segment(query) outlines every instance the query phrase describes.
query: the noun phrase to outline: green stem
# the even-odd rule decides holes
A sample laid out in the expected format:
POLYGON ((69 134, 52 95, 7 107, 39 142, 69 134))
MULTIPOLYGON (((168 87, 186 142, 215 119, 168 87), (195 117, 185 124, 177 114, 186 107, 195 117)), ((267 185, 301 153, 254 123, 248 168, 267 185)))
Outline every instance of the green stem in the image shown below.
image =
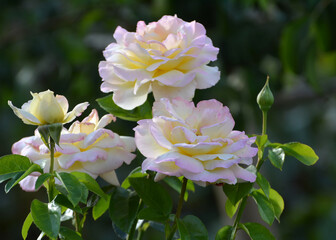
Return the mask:
POLYGON ((54 159, 55 143, 52 139, 51 137, 50 140, 50 164, 49 173, 52 174, 51 178, 49 179, 48 192, 48 197, 50 203, 52 201, 54 197, 55 181, 53 174, 54 168, 54 159))
MULTIPOLYGON (((248 195, 243 198, 238 210, 238 212, 234 223, 232 229, 230 240, 234 240, 235 238, 239 223, 243 212, 246 205, 246 200, 247 202, 248 195)), ((264 135, 266 134, 267 126, 267 111, 262 111, 262 135, 264 135)), ((260 169, 262 164, 263 164, 264 160, 262 156, 264 155, 262 154, 261 153, 260 156, 262 157, 258 158, 256 169, 258 173, 260 169)), ((262 153, 263 153, 264 149, 263 145, 259 150, 262 153)))
POLYGON ((142 228, 139 228, 138 231, 137 240, 141 240, 143 236, 143 232, 142 228))
POLYGON ((239 209, 235 220, 231 234, 230 240, 234 240, 236 235, 237 230, 241 217, 247 201, 247 196, 243 198, 239 207, 239 209))
MULTIPOLYGON (((135 218, 130 230, 128 236, 127 235, 127 240, 133 240, 135 231, 136 229, 137 221, 138 223, 138 218, 135 218)), ((144 204, 143 203, 141 198, 138 205, 137 213, 138 212, 142 209, 144 204)))
POLYGON ((176 231, 177 227, 177 221, 180 217, 181 211, 182 211, 182 207, 184 199, 184 197, 188 180, 189 179, 183 178, 183 181, 181 191, 179 198, 179 200, 176 212, 174 221, 173 226, 170 233, 168 237, 168 240, 171 240, 173 237, 176 231))
MULTIPOLYGON (((267 111, 262 111, 262 135, 266 135, 267 123, 267 111)), ((261 156, 263 156, 264 146, 261 146, 261 149, 258 150, 261 151, 260 157, 261 155, 260 160, 258 157, 257 167, 256 165, 257 171, 259 171, 264 161, 264 158, 261 156)))
POLYGON ((73 220, 74 218, 74 223, 76 232, 77 232, 81 233, 80 220, 78 215, 74 210, 73 214, 74 212, 73 220))
POLYGON ((262 135, 265 135, 266 134, 267 124, 267 111, 262 111, 262 135))

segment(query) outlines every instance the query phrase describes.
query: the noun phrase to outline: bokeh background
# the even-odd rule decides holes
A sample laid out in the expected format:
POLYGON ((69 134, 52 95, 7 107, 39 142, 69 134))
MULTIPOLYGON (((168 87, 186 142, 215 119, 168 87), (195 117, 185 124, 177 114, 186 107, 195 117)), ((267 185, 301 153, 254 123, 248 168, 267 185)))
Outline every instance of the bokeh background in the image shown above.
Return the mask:
MULTIPOLYGON (((227 105, 236 121, 236 129, 250 133, 261 133, 261 115, 255 100, 268 74, 276 102, 269 113, 268 135, 272 142, 300 141, 311 146, 321 158, 314 167, 308 167, 288 157, 281 172, 266 162, 261 170, 273 186, 285 199, 285 209, 281 218, 281 224, 274 223, 270 229, 279 239, 294 240, 335 239, 336 233, 336 30, 336 0, 183 0, 41 0, 1 0, 0 9, 0 155, 10 154, 12 143, 24 137, 32 135, 35 128, 24 124, 13 113, 7 105, 9 99, 18 107, 31 98, 29 91, 37 92, 49 89, 68 98, 71 108, 82 101, 90 101, 91 108, 98 108, 101 115, 105 113, 94 100, 105 95, 99 91, 101 82, 97 69, 99 61, 103 60, 102 50, 112 41, 115 28, 119 25, 130 31, 135 31, 137 21, 143 20, 147 23, 158 20, 162 15, 175 15, 186 21, 196 20, 204 25, 215 46, 220 48, 218 60, 212 64, 221 69, 221 79, 215 87, 196 92, 195 101, 215 98, 227 105)), ((3 190, 5 184, 1 184, 0 199, 0 239, 20 239, 22 223, 28 213, 31 200, 37 197, 44 200, 46 194, 43 189, 38 193, 24 193, 18 186, 6 195, 3 190)), ((223 224, 231 224, 232 220, 223 213, 224 198, 220 195, 220 188, 213 187, 197 188, 195 193, 190 194, 189 201, 184 207, 183 214, 195 214, 206 224, 211 240, 223 224)), ((84 239, 118 239, 113 234, 112 226, 107 214, 95 223, 89 215, 84 233, 84 239)), ((134 123, 119 120, 110 127, 121 135, 133 135, 134 123)), ((245 221, 260 221, 252 201, 244 217, 245 221)), ((129 171, 142 161, 140 156, 130 167, 125 166, 117 172, 122 181, 129 171)), ((151 229, 144 239, 161 239, 159 231, 151 229)), ((28 239, 37 239, 38 231, 32 228, 28 239)), ((246 239, 245 234, 239 234, 240 239, 246 239)), ((177 199, 177 194, 172 192, 173 198, 177 199)))

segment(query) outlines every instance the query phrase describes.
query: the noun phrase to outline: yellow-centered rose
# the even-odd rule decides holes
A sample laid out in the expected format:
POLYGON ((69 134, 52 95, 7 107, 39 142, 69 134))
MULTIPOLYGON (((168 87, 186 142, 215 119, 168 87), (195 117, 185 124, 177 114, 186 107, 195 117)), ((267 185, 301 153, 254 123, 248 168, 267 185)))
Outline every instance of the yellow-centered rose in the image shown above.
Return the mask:
POLYGON ((33 99, 22 105, 21 109, 14 106, 11 101, 8 101, 9 106, 13 109, 14 113, 20 118, 21 118, 24 123, 32 125, 44 125, 56 123, 62 123, 64 124, 72 121, 76 116, 80 116, 82 112, 86 109, 89 104, 87 102, 76 105, 72 111, 68 113, 68 102, 66 98, 61 95, 56 95, 55 97, 53 92, 49 90, 43 92, 37 93, 31 93, 33 99))

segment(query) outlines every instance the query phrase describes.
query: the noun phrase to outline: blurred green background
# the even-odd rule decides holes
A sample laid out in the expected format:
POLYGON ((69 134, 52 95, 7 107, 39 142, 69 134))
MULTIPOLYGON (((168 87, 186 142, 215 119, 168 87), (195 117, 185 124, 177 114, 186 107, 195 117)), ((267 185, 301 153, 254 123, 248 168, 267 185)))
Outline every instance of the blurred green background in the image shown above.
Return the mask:
MULTIPOLYGON (((307 167, 293 159, 287 157, 282 173, 266 162, 261 170, 276 190, 282 195, 285 201, 285 210, 281 218, 281 224, 274 223, 270 229, 279 239, 308 240, 335 239, 336 233, 336 61, 336 1, 328 0, 191 0, 57 0, 0 0, 0 127, 0 155, 10 154, 12 144, 23 137, 32 135, 35 127, 22 124, 7 105, 9 99, 18 107, 31 98, 29 91, 37 92, 49 89, 68 98, 71 108, 82 101, 90 101, 91 108, 98 108, 95 99, 104 96, 100 91, 101 80, 98 74, 98 64, 103 58, 102 51, 113 39, 113 33, 118 24, 129 31, 135 31, 137 21, 143 20, 147 23, 158 20, 162 15, 175 15, 186 21, 196 20, 204 25, 215 46, 220 48, 218 60, 212 64, 221 69, 221 79, 215 87, 196 92, 195 101, 215 98, 227 105, 236 121, 235 129, 244 130, 249 134, 261 132, 261 115, 255 100, 268 74, 276 102, 269 113, 268 135, 272 142, 300 141, 313 147, 320 159, 314 167, 307 167)), ((22 223, 28 213, 31 200, 36 197, 46 199, 44 189, 37 193, 24 193, 18 186, 8 194, 0 190, 0 239, 20 239, 22 223)), ((223 214, 223 200, 219 187, 198 188, 184 207, 183 214, 195 214, 206 224, 211 240, 223 224, 231 224, 232 220, 223 214)), ((84 233, 84 239, 118 239, 113 234, 112 226, 107 214, 95 222, 89 216, 84 233)), ((121 135, 133 135, 134 123, 119 120, 110 127, 121 135)), ((260 221, 252 201, 249 210, 244 215, 245 221, 260 221)), ((131 169, 142 162, 140 157, 129 167, 125 166, 117 172, 121 182, 131 169)), ((161 239, 158 231, 154 229, 148 232, 145 239, 161 239)), ((37 229, 31 229, 28 239, 36 239, 38 235, 37 229)), ((175 200, 178 194, 171 192, 175 200)), ((239 239, 247 239, 242 233, 239 239)), ((99 109, 101 116, 105 112, 99 109)), ((84 116, 91 111, 87 110, 84 116)))

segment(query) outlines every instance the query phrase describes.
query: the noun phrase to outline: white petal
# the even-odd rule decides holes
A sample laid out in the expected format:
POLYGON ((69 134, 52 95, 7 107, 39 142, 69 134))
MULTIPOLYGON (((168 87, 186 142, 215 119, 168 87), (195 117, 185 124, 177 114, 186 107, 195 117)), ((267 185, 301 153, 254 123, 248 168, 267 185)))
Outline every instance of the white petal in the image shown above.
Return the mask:
POLYGON ((99 121, 95 128, 95 130, 102 128, 103 128, 113 121, 115 122, 116 121, 116 117, 115 117, 111 114, 107 114, 103 116, 99 121))
POLYGON ((56 95, 56 99, 59 104, 61 107, 63 111, 64 115, 68 112, 68 107, 69 107, 67 99, 62 95, 56 95))
POLYGON ((122 136, 120 136, 120 140, 122 140, 123 141, 125 150, 130 152, 134 152, 136 150, 136 146, 134 137, 122 136))
POLYGON ((191 100, 194 96, 196 87, 196 82, 193 81, 187 85, 183 87, 160 86, 159 83, 155 82, 152 85, 152 89, 154 96, 155 100, 159 100, 162 98, 174 98, 179 97, 183 98, 187 100, 191 100))
POLYGON ((93 109, 89 115, 82 120, 82 123, 91 123, 95 125, 98 123, 99 119, 98 113, 96 109, 93 109))
POLYGON ((67 123, 73 121, 75 119, 76 115, 77 117, 81 115, 83 111, 87 110, 86 109, 89 105, 88 101, 83 103, 79 104, 75 106, 75 107, 71 112, 67 113, 63 122, 63 123, 67 123))
POLYGON ((98 175, 102 178, 109 183, 115 186, 120 186, 120 184, 116 174, 114 170, 112 171, 98 175))
POLYGON ((143 104, 147 100, 147 96, 150 90, 150 85, 148 82, 147 84, 143 84, 138 90, 135 94, 134 91, 134 85, 130 86, 126 86, 126 85, 115 91, 114 92, 113 97, 113 101, 120 107, 127 110, 131 110, 143 104))
POLYGON ((32 125, 38 125, 42 123, 35 117, 35 116, 28 112, 18 108, 13 105, 11 101, 8 101, 8 105, 12 108, 13 111, 24 123, 32 125))
POLYGON ((150 131, 150 127, 153 123, 152 120, 142 120, 138 121, 138 126, 134 128, 135 134, 135 142, 137 147, 142 154, 143 155, 150 158, 155 158, 167 152, 168 150, 157 143, 157 142, 153 136, 150 131))
POLYGON ((197 69, 196 74, 195 80, 197 83, 196 89, 204 89, 209 88, 213 86, 219 81, 220 77, 220 72, 218 71, 218 67, 211 67, 205 65, 200 68, 197 69))

